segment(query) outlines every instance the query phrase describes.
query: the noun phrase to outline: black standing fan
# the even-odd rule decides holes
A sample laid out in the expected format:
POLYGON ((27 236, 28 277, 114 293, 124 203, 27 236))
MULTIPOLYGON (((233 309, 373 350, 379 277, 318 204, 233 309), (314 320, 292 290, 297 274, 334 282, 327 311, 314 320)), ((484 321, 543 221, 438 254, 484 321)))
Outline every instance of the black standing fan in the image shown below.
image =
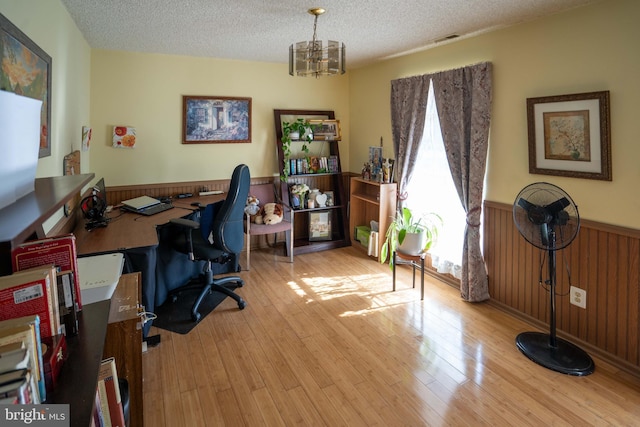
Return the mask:
POLYGON ((578 209, 570 196, 557 186, 544 182, 537 182, 527 186, 517 195, 513 207, 513 217, 520 234, 531 244, 540 249, 548 251, 548 280, 550 303, 550 334, 535 332, 523 332, 516 337, 516 344, 522 353, 535 362, 549 369, 566 374, 580 376, 591 374, 595 368, 594 362, 588 354, 577 346, 556 336, 556 251, 567 247, 574 239, 579 231, 580 223, 578 209))

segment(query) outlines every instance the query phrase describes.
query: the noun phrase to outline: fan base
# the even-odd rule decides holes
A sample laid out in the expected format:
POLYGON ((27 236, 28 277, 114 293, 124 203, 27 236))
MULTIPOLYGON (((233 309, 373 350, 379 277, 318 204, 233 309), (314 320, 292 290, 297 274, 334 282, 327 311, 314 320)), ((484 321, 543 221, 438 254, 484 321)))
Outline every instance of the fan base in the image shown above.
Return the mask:
POLYGON ((519 334, 516 338, 516 344, 519 350, 531 360, 546 368, 565 374, 577 376, 585 376, 594 372, 595 368, 595 364, 589 355, 583 350, 577 346, 567 341, 560 338, 556 338, 556 348, 551 347, 550 340, 550 335, 537 332, 525 332, 519 334))

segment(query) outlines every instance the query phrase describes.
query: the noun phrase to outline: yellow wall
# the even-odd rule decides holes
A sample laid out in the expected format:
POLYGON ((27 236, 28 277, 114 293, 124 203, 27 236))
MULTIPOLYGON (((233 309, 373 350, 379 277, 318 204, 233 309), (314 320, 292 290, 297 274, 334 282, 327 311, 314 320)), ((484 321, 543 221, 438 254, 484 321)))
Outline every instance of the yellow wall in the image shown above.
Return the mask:
MULTIPOLYGON (((63 157, 72 151, 80 149, 82 126, 89 125, 90 73, 90 48, 66 10, 59 1, 41 0, 0 0, 0 12, 15 25, 52 58, 52 113, 50 130, 51 136, 51 156, 39 159, 36 173, 37 177, 59 176, 63 174, 63 157)), ((46 232, 63 217, 62 209, 50 218, 44 225, 46 232)), ((81 170, 85 172, 90 171, 90 166, 88 153, 81 153, 81 170)))
POLYGON ((582 217, 611 224, 640 228, 640 199, 636 196, 640 182, 640 145, 638 141, 638 98, 640 94, 640 26, 637 21, 640 16, 640 3, 636 0, 611 0, 483 35, 462 40, 408 56, 398 58, 350 72, 351 134, 350 170, 357 171, 362 167, 369 145, 376 145, 383 135, 385 156, 392 156, 389 97, 391 79, 456 68, 484 61, 491 61, 494 66, 494 91, 486 192, 486 199, 511 204, 519 191, 527 184, 538 181, 551 182, 565 189, 579 206, 582 217), (526 105, 525 98, 610 90, 612 158, 613 182, 529 174, 526 105))
MULTIPOLYGON (((82 126, 89 124, 89 107, 90 89, 89 84, 90 48, 66 10, 59 1, 39 0, 0 0, 0 12, 49 55, 52 57, 52 122, 50 127, 52 151, 51 156, 40 159, 38 163, 37 176, 41 177, 62 175, 63 157, 73 150, 80 149, 82 126)), ((83 157, 83 166, 88 170, 88 156, 83 157)))
MULTIPOLYGON (((91 64, 91 123, 94 131, 91 152, 93 170, 97 176, 104 176, 107 185, 121 185, 215 179, 228 179, 235 165, 242 163, 249 165, 253 176, 270 176, 278 173, 275 140, 273 109, 333 109, 347 135, 349 119, 348 75, 319 79, 290 77, 287 64, 260 63, 180 56, 132 53, 117 51, 93 50, 91 64), (252 142, 248 144, 182 144, 183 106, 182 95, 252 97, 252 142), (112 131, 115 124, 136 127, 137 143, 134 149, 112 149, 112 131)), ((341 159, 348 164, 349 150, 345 149, 341 159)), ((283 58, 287 54, 286 45, 283 49, 283 58)))
POLYGON ((272 112, 274 108, 334 109, 341 122, 345 140, 341 145, 343 169, 358 172, 367 156, 367 148, 383 139, 385 156, 392 153, 389 104, 390 81, 396 78, 444 70, 488 60, 494 64, 493 114, 486 190, 488 200, 511 203, 520 189, 533 181, 550 181, 567 190, 578 204, 584 218, 640 229, 640 199, 634 195, 640 180, 640 144, 636 144, 637 100, 640 90, 640 28, 636 21, 640 13, 640 2, 633 0, 609 0, 487 34, 447 44, 426 51, 350 71, 345 76, 316 79, 289 78, 286 65, 175 56, 91 50, 58 0, 0 0, 0 11, 53 57, 52 156, 39 160, 38 177, 62 174, 62 157, 80 144, 81 126, 90 125, 95 130, 90 153, 83 153, 83 170, 95 172, 97 177, 104 176, 108 185, 117 185, 227 178, 234 164, 245 161, 257 177, 277 173, 272 112), (611 106, 613 182, 528 174, 526 98, 603 90, 611 91, 611 106), (249 144, 181 145, 182 95, 244 96, 253 98, 253 142, 249 144), (114 125, 136 126, 139 146, 133 150, 111 149, 111 132, 114 125))

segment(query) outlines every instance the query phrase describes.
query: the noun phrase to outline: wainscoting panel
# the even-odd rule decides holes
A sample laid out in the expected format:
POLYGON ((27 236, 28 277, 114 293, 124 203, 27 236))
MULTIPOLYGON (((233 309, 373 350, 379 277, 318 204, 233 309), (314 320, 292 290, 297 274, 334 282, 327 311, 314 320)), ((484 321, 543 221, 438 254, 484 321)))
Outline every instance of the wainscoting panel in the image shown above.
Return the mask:
MULTIPOLYGON (((556 252, 557 286, 556 312, 557 330, 572 336, 618 361, 635 372, 640 372, 640 300, 639 296, 640 278, 640 230, 613 226, 582 219, 578 236, 569 247, 556 252), (569 290, 571 285, 586 290, 586 310, 569 303, 569 290)), ((488 270, 491 299, 511 310, 549 325, 549 296, 545 282, 548 277, 547 252, 535 248, 520 235, 513 221, 511 205, 486 201, 484 213, 484 251, 488 270)))

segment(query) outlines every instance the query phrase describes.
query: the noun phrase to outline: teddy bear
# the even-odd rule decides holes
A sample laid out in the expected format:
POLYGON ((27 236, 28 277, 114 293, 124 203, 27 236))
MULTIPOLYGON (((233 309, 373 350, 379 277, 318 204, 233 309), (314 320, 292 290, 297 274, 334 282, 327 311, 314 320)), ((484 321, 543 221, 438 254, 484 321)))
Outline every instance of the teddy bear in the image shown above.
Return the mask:
POLYGON ((261 206, 260 211, 256 217, 255 224, 264 224, 271 225, 279 223, 283 220, 284 211, 282 205, 275 203, 266 203, 262 208, 261 206))
POLYGON ((261 208, 259 205, 259 201, 254 195, 248 195, 246 205, 243 211, 250 216, 250 221, 255 223, 259 212, 260 212, 261 208))

